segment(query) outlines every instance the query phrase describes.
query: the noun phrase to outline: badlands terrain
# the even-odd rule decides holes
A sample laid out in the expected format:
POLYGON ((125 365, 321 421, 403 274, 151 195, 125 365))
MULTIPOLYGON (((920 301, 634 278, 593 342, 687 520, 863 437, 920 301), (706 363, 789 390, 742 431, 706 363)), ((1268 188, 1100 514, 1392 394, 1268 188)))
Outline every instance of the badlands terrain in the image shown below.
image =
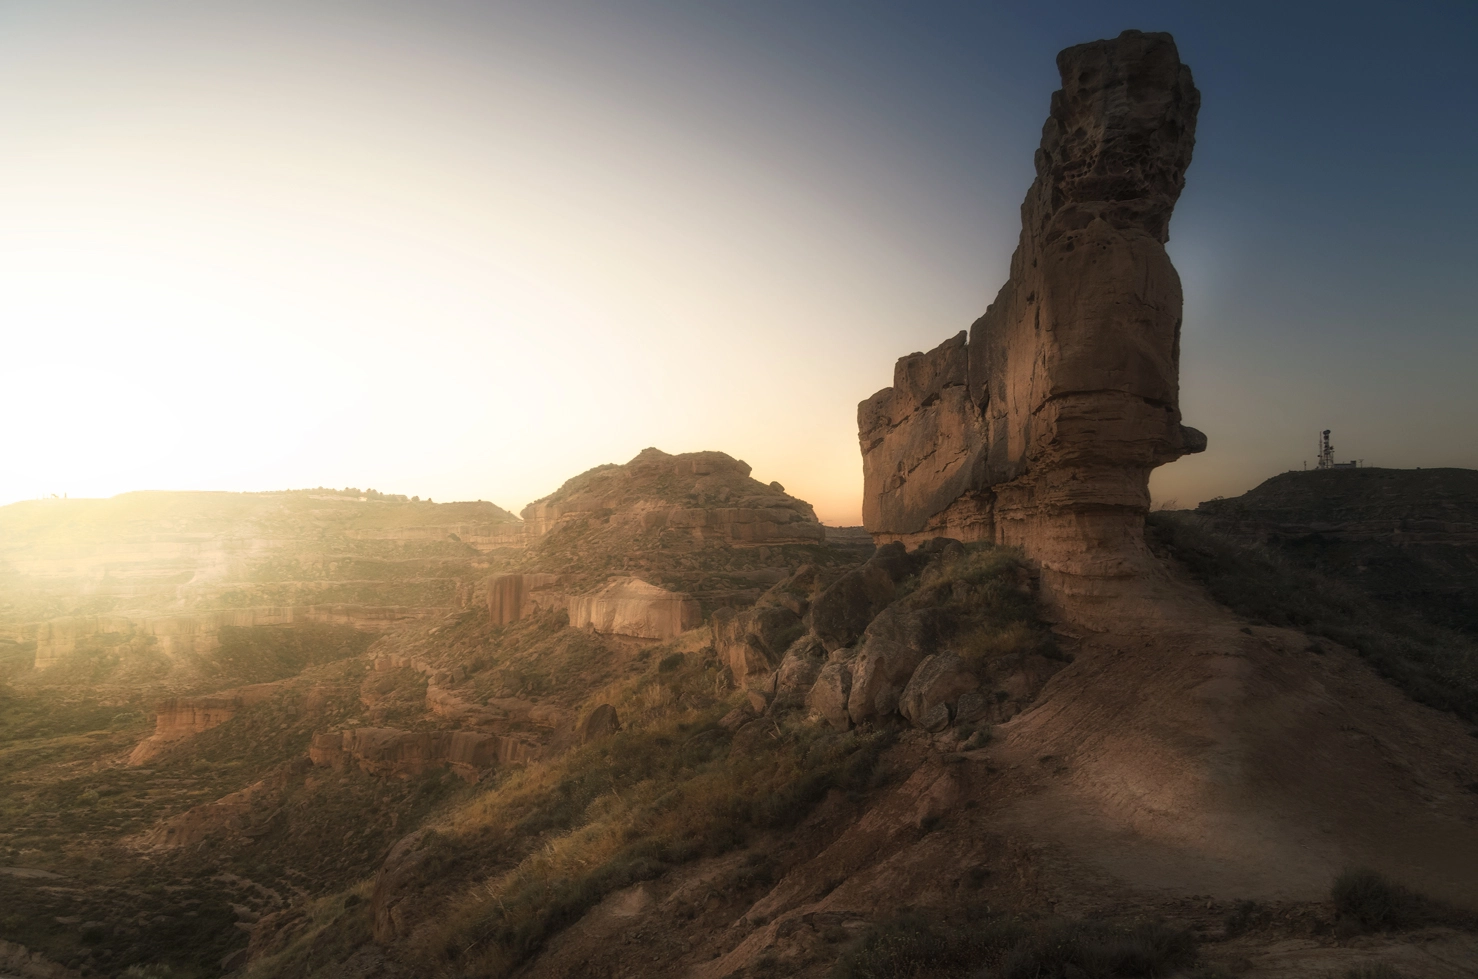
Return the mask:
POLYGON ((516 516, 487 503, 436 503, 356 489, 247 494, 136 493, 105 500, 45 500, 0 507, 0 973, 31 977, 892 977, 1458 977, 1478 975, 1478 472, 1359 469, 1289 473, 1192 511, 1150 511, 1149 472, 1215 442, 1180 420, 1180 284, 1163 246, 1192 154, 1200 96, 1169 35, 1132 33, 1064 50, 1010 276, 970 330, 897 362, 893 384, 858 405, 865 528, 822 527, 809 505, 723 452, 643 453, 578 475, 516 516))

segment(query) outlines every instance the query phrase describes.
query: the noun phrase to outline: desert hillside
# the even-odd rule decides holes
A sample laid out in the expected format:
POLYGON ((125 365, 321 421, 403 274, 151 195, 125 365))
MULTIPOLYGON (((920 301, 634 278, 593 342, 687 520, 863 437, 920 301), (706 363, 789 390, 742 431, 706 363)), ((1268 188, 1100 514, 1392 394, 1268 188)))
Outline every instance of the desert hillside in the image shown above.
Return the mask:
POLYGON ((1170 35, 1129 32, 1063 50, 1014 256, 995 300, 967 331, 896 361, 893 384, 858 404, 864 528, 824 528, 810 505, 723 451, 641 453, 576 475, 514 516, 488 503, 441 504, 353 489, 254 494, 139 493, 98 501, 45 500, 0 508, 0 970, 33 979, 420 979, 675 977, 849 979, 1458 979, 1478 975, 1478 646, 1472 623, 1478 472, 1361 469, 1283 474, 1238 499, 1151 513, 1151 470, 1214 444, 1179 415, 1182 288, 1164 245, 1194 147, 1201 96, 1170 35))

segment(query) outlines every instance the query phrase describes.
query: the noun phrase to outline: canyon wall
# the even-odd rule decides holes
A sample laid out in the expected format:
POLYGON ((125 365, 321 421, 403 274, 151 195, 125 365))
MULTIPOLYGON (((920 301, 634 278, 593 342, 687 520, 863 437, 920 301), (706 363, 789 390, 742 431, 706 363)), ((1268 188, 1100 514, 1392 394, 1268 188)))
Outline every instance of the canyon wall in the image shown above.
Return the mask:
POLYGON ((445 764, 463 778, 474 780, 486 769, 497 764, 523 763, 533 757, 538 746, 522 739, 475 731, 408 731, 390 728, 357 728, 314 735, 308 755, 314 765, 342 770, 352 763, 369 774, 385 777, 413 776, 445 764))
POLYGON ((589 627, 600 633, 663 640, 672 638, 702 623, 700 605, 685 594, 671 592, 636 578, 617 578, 592 594, 572 596, 569 601, 570 627, 575 628, 589 627))
POLYGON ((1106 597, 1149 565, 1142 533, 1151 469, 1206 446, 1204 435, 1182 425, 1178 404, 1178 368, 1182 299, 1179 280, 1165 250, 1171 211, 1184 185, 1200 98, 1170 36, 1128 31, 1116 38, 1068 48, 1057 57, 1063 88, 1054 94, 1036 158, 1036 178, 1021 208, 1023 225, 1007 283, 973 327, 930 351, 901 358, 892 385, 859 405, 859 435, 864 463, 864 523, 879 543, 896 540, 912 544, 940 535, 1019 546, 1042 568, 1044 591, 1053 599, 1106 597))
POLYGON ((564 580, 560 575, 540 573, 513 573, 495 575, 488 581, 488 606, 492 624, 501 626, 516 622, 535 607, 546 608, 563 607, 568 599, 558 587, 564 580))

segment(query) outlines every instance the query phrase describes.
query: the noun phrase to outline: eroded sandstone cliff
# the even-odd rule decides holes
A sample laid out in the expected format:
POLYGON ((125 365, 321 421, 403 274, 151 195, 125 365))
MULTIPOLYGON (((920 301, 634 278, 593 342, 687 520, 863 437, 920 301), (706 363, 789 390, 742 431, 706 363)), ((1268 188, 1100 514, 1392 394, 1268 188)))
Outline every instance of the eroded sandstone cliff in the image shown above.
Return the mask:
POLYGON ((1199 94, 1169 35, 1128 31, 1117 38, 1070 47, 1057 56, 1063 89, 1055 93, 1036 158, 1037 176, 1022 206, 1023 226, 1007 283, 974 326, 930 351, 899 360, 893 385, 859 405, 859 434, 864 462, 864 523, 878 541, 916 542, 939 535, 1019 545, 1043 569, 1043 584, 1051 598, 1100 594, 1146 567, 1142 522, 1149 505, 1148 480, 1151 469, 1206 446, 1203 434, 1182 425, 1178 405, 1178 368, 1182 299, 1179 280, 1165 250, 1169 220, 1191 158, 1199 94))

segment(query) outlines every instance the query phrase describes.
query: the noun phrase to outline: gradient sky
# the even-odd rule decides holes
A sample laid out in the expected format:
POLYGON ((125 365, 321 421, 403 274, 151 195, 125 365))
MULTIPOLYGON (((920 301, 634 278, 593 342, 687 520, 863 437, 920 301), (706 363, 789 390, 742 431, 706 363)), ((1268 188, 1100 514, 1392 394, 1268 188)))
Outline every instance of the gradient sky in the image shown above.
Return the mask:
POLYGON ((1061 47, 1133 29, 1172 31, 1204 97, 1195 156, 1169 244, 1186 286, 1182 412, 1211 438, 1209 451, 1156 472, 1155 498, 1184 505, 1241 491, 1312 458, 1316 431, 1332 427, 1337 456, 1385 466, 1478 466, 1478 72, 1478 4, 790 2, 406 3, 0 0, 0 503, 52 493, 99 497, 134 489, 253 489, 350 485, 443 499, 489 499, 516 511, 576 473, 654 445, 671 452, 720 448, 814 504, 827 523, 858 523, 861 485, 855 404, 889 383, 897 356, 934 346, 978 317, 1004 280, 1061 47))

